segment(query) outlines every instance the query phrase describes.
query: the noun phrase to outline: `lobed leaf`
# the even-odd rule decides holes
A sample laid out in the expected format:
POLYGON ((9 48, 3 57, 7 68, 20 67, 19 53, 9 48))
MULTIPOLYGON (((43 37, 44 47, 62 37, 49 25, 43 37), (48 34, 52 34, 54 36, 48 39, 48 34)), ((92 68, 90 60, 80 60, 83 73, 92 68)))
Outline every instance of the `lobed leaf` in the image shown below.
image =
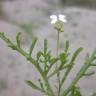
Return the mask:
POLYGON ((78 48, 75 52, 72 57, 71 62, 74 62, 79 54, 83 49, 84 48, 79 47, 81 48, 78 48))
POLYGON ((44 41, 44 55, 46 55, 48 47, 48 42, 46 38, 44 41))
POLYGON ((18 32, 16 38, 18 48, 19 46, 20 48, 20 38, 21 32, 18 32))
POLYGON ((68 39, 65 43, 65 51, 67 54, 69 47, 69 43, 68 39))
POLYGON ((34 38, 30 47, 29 54, 30 58, 31 56, 31 55, 35 46, 36 42, 37 42, 37 38, 34 38))
MULTIPOLYGON (((33 89, 40 90, 41 91, 41 89, 31 81, 29 80, 25 80, 26 84, 28 84, 29 86, 32 87, 33 89)), ((43 90, 42 91, 43 91, 43 90)))

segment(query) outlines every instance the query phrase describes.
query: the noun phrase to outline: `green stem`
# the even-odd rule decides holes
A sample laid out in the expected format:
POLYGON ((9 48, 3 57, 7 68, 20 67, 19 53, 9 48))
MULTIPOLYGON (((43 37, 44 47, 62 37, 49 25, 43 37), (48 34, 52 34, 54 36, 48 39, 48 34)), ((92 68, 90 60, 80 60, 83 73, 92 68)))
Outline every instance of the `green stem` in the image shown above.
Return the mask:
POLYGON ((65 65, 67 66, 62 67, 62 70, 60 67, 51 73, 48 77, 49 78, 50 78, 54 75, 59 71, 61 71, 66 68, 68 68, 69 65, 65 65))
POLYGON ((47 86, 48 90, 47 89, 48 93, 47 91, 48 95, 49 96, 55 96, 55 95, 49 83, 48 79, 45 75, 41 68, 39 66, 38 70, 42 77, 44 81, 46 86, 47 86))
POLYGON ((26 53, 23 49, 17 46, 13 43, 10 41, 10 39, 5 36, 4 33, 0 33, 0 38, 4 40, 8 45, 8 46, 14 50, 15 50, 24 56, 27 60, 31 62, 39 72, 42 77, 44 81, 44 82, 48 88, 50 90, 46 90, 48 91, 48 95, 51 96, 55 96, 55 95, 52 89, 51 88, 51 87, 48 81, 47 77, 43 71, 40 66, 39 67, 37 63, 39 63, 33 59, 30 55, 31 54, 26 53))
POLYGON ((82 48, 78 48, 77 50, 73 55, 71 60, 68 65, 70 66, 68 67, 67 68, 67 69, 61 81, 60 86, 61 88, 63 84, 67 78, 67 77, 71 71, 75 64, 74 62, 79 53, 82 51, 82 48))
MULTIPOLYGON (((59 39, 60 35, 60 32, 58 30, 57 35, 57 45, 56 54, 58 58, 59 48, 59 41, 60 37, 59 39)), ((57 75, 58 87, 58 96, 60 96, 60 72, 58 70, 57 75)), ((58 64, 56 64, 56 71, 58 67, 58 64)))
POLYGON ((65 77, 61 80, 60 87, 60 89, 67 78, 68 75, 71 69, 70 67, 70 69, 68 68, 65 73, 64 76, 65 77))
POLYGON ((77 74, 75 78, 70 85, 67 90, 65 90, 61 96, 67 96, 67 95, 71 90, 77 83, 84 75, 89 67, 90 67, 91 62, 94 60, 94 52, 92 56, 92 57, 88 59, 85 63, 81 68, 79 72, 77 74))
POLYGON ((29 60, 33 65, 34 63, 34 65, 37 69, 41 75, 45 83, 49 90, 46 91, 48 91, 48 95, 51 96, 55 96, 53 90, 52 90, 47 78, 46 77, 44 74, 44 73, 40 67, 39 65, 38 67, 36 63, 38 63, 34 61, 30 56, 29 59, 28 56, 28 54, 24 52, 21 48, 16 48, 18 52, 19 52, 29 60))
POLYGON ((59 41, 60 37, 59 39, 60 33, 61 32, 57 32, 57 45, 56 54, 58 58, 59 48, 59 41))
MULTIPOLYGON (((52 90, 47 78, 46 77, 44 74, 44 73, 40 67, 39 65, 38 67, 36 63, 38 62, 35 62, 30 56, 28 59, 33 65, 34 63, 34 65, 37 69, 41 75, 43 79, 49 90, 48 93, 49 96, 55 96, 53 90, 52 90)), ((23 49, 17 48, 18 52, 19 52, 27 58, 28 56, 29 55, 22 50, 23 49)))

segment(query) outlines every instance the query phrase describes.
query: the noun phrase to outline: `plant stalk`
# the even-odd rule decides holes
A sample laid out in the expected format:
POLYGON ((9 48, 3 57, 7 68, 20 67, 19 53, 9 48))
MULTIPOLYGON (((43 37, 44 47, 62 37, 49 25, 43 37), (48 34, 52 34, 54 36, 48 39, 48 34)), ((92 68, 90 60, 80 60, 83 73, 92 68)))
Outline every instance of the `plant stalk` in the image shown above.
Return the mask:
MULTIPOLYGON (((60 33, 61 32, 57 31, 57 45, 56 54, 58 58, 59 50, 59 45, 60 37, 60 33)), ((58 88, 58 96, 60 96, 60 72, 58 70, 57 75, 58 88)), ((58 68, 58 61, 56 64, 56 71, 58 68)))
POLYGON ((77 83, 84 75, 89 67, 90 67, 90 64, 94 58, 94 53, 91 58, 89 60, 88 59, 86 63, 85 61, 85 63, 81 68, 79 72, 77 74, 75 78, 70 85, 67 90, 65 90, 61 96, 67 96, 67 95, 71 90, 77 83))

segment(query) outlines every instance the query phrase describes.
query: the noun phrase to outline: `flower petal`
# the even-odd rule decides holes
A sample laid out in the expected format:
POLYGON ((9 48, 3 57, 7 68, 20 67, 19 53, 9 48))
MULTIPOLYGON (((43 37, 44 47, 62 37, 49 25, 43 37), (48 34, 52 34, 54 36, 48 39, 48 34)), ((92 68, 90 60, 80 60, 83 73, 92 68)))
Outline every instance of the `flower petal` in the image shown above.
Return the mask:
POLYGON ((55 15, 51 15, 50 18, 53 19, 57 19, 57 16, 55 15))
POLYGON ((65 18, 66 16, 62 14, 59 14, 59 18, 65 18))
POLYGON ((68 21, 65 19, 61 19, 59 20, 65 23, 68 21))
POLYGON ((59 20, 63 22, 67 22, 68 21, 64 18, 67 16, 60 14, 59 16, 59 20))
POLYGON ((51 20, 51 24, 55 24, 57 20, 57 16, 56 15, 52 15, 50 16, 51 20))
POLYGON ((52 21, 51 19, 51 24, 55 24, 57 20, 58 19, 53 19, 52 21))

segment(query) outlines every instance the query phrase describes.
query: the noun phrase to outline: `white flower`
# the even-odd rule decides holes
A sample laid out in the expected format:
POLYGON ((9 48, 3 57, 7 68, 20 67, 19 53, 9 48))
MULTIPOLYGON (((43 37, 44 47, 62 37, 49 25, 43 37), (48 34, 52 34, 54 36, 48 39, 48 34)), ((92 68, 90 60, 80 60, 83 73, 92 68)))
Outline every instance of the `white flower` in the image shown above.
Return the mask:
POLYGON ((57 16, 56 15, 52 15, 50 16, 51 20, 51 24, 55 24, 57 20, 57 16))
POLYGON ((59 20, 63 22, 67 22, 68 21, 64 18, 67 16, 61 14, 57 15, 59 16, 53 15, 50 16, 51 20, 51 24, 54 24, 59 20))
POLYGON ((66 16, 61 14, 59 16, 59 20, 66 23, 68 21, 64 18, 66 18, 66 16))

